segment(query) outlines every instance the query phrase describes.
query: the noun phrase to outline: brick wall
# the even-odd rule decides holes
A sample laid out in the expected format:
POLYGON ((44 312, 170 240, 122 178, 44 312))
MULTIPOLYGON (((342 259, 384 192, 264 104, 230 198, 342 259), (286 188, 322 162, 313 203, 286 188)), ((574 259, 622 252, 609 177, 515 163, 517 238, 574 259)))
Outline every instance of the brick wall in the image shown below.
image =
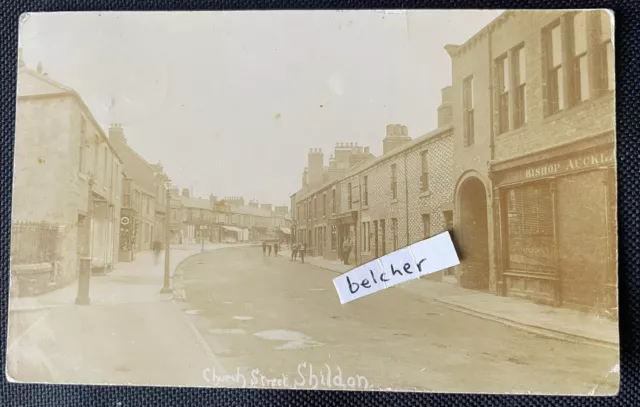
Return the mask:
MULTIPOLYGON (((576 105, 549 117, 544 116, 544 89, 542 29, 565 14, 563 11, 546 12, 515 13, 501 25, 491 37, 494 57, 502 55, 518 44, 524 43, 526 65, 526 125, 522 128, 500 134, 495 137, 495 160, 501 160, 591 135, 599 134, 612 129, 614 125, 614 102, 612 93, 607 93, 576 105)), ((593 48, 592 38, 588 36, 588 55, 592 56, 595 52, 593 48)), ((588 73, 593 77, 598 69, 592 60, 588 73)), ((593 12, 588 14, 590 22, 595 24, 598 16, 593 12)), ((595 95, 595 90, 591 89, 591 94, 595 95)), ((565 64, 565 70, 570 68, 565 64)))

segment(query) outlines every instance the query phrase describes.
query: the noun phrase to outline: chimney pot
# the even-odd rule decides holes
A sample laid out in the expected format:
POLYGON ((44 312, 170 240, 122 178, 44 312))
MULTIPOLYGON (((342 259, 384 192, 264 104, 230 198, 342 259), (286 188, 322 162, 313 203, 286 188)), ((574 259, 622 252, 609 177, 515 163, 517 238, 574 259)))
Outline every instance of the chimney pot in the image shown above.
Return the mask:
POLYGON ((43 67, 41 62, 38 62, 37 69, 37 73, 40 74, 42 73, 43 67))

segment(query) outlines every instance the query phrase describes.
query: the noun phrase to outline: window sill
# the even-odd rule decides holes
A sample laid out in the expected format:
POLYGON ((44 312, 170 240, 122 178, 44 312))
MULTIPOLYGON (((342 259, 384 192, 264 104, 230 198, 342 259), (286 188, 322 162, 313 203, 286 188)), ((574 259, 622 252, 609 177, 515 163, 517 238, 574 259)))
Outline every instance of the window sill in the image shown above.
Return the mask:
POLYGON ((369 208, 369 206, 367 205, 362 205, 361 209, 364 210, 370 209, 369 208))
POLYGON ((519 134, 524 132, 527 128, 528 122, 525 122, 523 125, 515 129, 511 129, 508 131, 498 134, 494 135, 499 138, 507 137, 511 137, 519 134))
POLYGON ((82 173, 78 173, 78 178, 83 180, 86 181, 88 180, 88 176, 87 175, 82 173))
POLYGON ((392 204, 398 203, 398 198, 392 198, 390 201, 391 205, 392 204))
POLYGON ((613 91, 608 90, 597 96, 573 105, 545 117, 544 116, 543 123, 546 124, 551 123, 562 119, 567 116, 574 114, 576 110, 581 109, 586 109, 604 99, 608 98, 613 99, 613 91))
POLYGON ((431 196, 431 191, 429 190, 425 191, 424 191, 419 194, 419 197, 422 198, 431 196))

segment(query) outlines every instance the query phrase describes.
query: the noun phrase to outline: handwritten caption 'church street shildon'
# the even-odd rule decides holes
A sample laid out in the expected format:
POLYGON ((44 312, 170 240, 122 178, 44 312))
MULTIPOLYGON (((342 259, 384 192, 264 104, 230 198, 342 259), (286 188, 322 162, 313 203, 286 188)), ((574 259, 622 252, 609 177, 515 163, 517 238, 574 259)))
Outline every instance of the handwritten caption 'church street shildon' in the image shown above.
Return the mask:
POLYGON ((341 304, 343 304, 406 281, 414 279, 460 264, 456 251, 448 231, 437 235, 388 254, 351 270, 337 277, 333 281, 339 296, 341 304))

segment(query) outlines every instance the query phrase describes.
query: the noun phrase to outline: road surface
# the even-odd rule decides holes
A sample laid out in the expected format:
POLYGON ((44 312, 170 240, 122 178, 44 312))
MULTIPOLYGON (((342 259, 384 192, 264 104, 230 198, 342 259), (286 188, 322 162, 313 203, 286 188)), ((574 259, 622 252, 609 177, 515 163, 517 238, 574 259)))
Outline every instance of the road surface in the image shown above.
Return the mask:
POLYGON ((357 388, 462 392, 597 394, 616 392, 618 376, 607 373, 619 362, 617 352, 599 347, 550 339, 453 310, 400 288, 390 288, 344 305, 340 304, 332 282, 335 273, 307 264, 293 263, 287 258, 263 256, 261 247, 245 247, 198 254, 184 262, 181 267, 186 298, 182 306, 186 316, 208 344, 218 363, 202 375, 211 385, 316 388, 357 388))

